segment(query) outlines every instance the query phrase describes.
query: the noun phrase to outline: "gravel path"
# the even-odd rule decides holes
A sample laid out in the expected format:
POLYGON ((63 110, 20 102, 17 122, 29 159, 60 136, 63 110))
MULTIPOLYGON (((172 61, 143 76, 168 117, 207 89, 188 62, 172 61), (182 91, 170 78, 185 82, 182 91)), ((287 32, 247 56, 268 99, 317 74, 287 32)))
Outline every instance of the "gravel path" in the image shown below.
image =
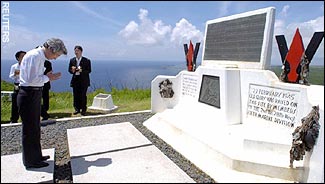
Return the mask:
MULTIPOLYGON (((210 177, 195 166, 189 161, 144 126, 143 127, 143 122, 151 117, 153 114, 149 112, 143 112, 139 113, 135 113, 123 115, 115 115, 111 116, 81 119, 61 121, 58 121, 54 124, 50 124, 41 127, 41 144, 43 149, 55 148, 54 183, 73 183, 73 179, 71 169, 70 157, 67 140, 67 129, 90 126, 94 126, 112 123, 129 122, 143 134, 149 140, 195 181, 198 183, 215 183, 215 181, 210 177)), ((21 125, 16 126, 11 126, 1 127, 1 155, 6 155, 10 154, 21 153, 21 125)))

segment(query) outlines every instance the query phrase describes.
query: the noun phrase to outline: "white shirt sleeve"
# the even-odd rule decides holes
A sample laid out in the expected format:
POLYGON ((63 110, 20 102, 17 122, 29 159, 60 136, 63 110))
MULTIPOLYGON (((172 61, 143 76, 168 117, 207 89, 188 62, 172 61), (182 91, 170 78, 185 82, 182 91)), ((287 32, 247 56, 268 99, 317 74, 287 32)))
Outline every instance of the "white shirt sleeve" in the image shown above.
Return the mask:
POLYGON ((15 65, 16 64, 12 65, 10 70, 9 77, 10 78, 14 80, 15 80, 15 76, 16 77, 14 74, 15 70, 15 65))
POLYGON ((35 52, 30 54, 28 53, 25 55, 21 63, 20 70, 20 82, 21 86, 44 86, 44 83, 48 82, 49 78, 45 75, 44 74, 44 66, 45 58, 41 54, 40 52, 35 52))

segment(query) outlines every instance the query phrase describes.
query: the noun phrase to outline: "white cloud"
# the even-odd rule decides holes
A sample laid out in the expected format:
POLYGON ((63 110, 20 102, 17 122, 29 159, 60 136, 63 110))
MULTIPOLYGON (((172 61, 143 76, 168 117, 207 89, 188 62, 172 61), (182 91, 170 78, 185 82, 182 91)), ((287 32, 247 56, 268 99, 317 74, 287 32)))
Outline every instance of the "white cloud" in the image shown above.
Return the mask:
POLYGON ((153 21, 149 18, 148 17, 148 11, 145 9, 140 9, 140 12, 138 16, 140 21, 140 25, 134 21, 130 21, 126 27, 119 32, 119 35, 123 37, 127 42, 128 44, 135 45, 158 45, 164 42, 164 41, 170 32, 171 30, 171 26, 169 25, 165 26, 163 22, 160 20, 153 21))
POLYGON ((172 30, 172 26, 163 24, 165 23, 161 20, 157 20, 153 21, 149 16, 148 11, 144 9, 140 9, 138 16, 139 23, 133 20, 129 22, 118 34, 130 45, 121 48, 126 48, 126 52, 120 54, 128 54, 124 56, 128 59, 150 59, 154 58, 158 60, 173 60, 184 57, 183 44, 188 43, 191 39, 194 44, 203 40, 203 34, 194 26, 184 18, 175 24, 175 26, 172 30), (148 47, 144 49, 138 45, 147 46, 160 46, 158 47, 148 47), (168 54, 161 54, 166 53, 168 54))
POLYGON ((299 29, 307 34, 312 33, 318 31, 324 31, 324 16, 321 16, 321 17, 301 23, 293 23, 288 25, 288 29, 294 29, 299 28, 299 29))
MULTIPOLYGON (((315 32, 324 31, 324 16, 322 16, 315 19, 304 22, 293 23, 286 25, 284 20, 277 20, 275 21, 275 25, 274 36, 279 35, 284 35, 287 43, 288 49, 290 49, 290 47, 292 40, 297 28, 298 28, 303 40, 303 42, 305 49, 306 49, 312 37, 315 32)), ((323 64, 324 60, 324 41, 323 39, 319 47, 316 52, 314 57, 312 61, 312 64, 319 64, 317 65, 323 64)), ((275 39, 274 38, 273 47, 273 55, 275 54, 276 58, 272 58, 275 60, 275 64, 280 64, 280 55, 278 50, 278 46, 275 39)))
POLYGON ((170 41, 177 44, 181 44, 188 43, 191 39, 193 43, 197 42, 201 42, 203 39, 203 33, 201 32, 194 26, 185 19, 183 17, 176 25, 173 30, 170 39, 170 41))
POLYGON ((80 2, 70 2, 74 5, 79 9, 89 15, 93 17, 101 20, 106 21, 114 25, 119 27, 123 25, 119 22, 109 18, 110 17, 104 16, 94 10, 91 9, 82 3, 80 2))
MULTIPOLYGON (((68 55, 59 57, 59 59, 69 58, 74 56, 73 48, 77 42, 79 44, 80 39, 79 37, 75 39, 60 34, 49 32, 39 32, 33 31, 28 28, 23 26, 11 25, 10 30, 10 39, 8 43, 2 43, 1 46, 1 58, 8 59, 15 59, 14 56, 15 53, 20 50, 28 51, 35 48, 36 46, 43 45, 43 44, 47 39, 52 38, 59 38, 64 42, 66 47, 68 50, 68 55)), ((81 46, 87 45, 92 42, 84 42, 80 44, 83 45, 81 46)))
POLYGON ((284 17, 287 17, 287 14, 290 7, 289 5, 285 5, 282 9, 280 13, 279 14, 284 17))
POLYGON ((195 43, 196 42, 201 42, 203 39, 203 33, 199 30, 193 25, 184 18, 183 18, 178 22, 172 30, 172 26, 164 24, 162 20, 152 21, 148 16, 148 10, 144 9, 140 9, 138 16, 140 22, 139 24, 132 20, 126 25, 124 29, 119 32, 119 35, 123 37, 127 42, 128 44, 135 45, 162 45, 166 42, 170 42, 177 46, 187 43, 191 40, 195 43))
MULTIPOLYGON (((303 39, 303 41, 305 49, 306 49, 314 33, 315 32, 324 31, 324 16, 322 16, 315 19, 300 23, 293 23, 288 25, 288 29, 289 33, 291 40, 294 34, 296 29, 299 28, 299 31, 303 39)), ((324 37, 319 47, 316 51, 315 55, 311 62, 314 64, 324 64, 324 37)), ((291 45, 291 41, 290 40, 290 42, 291 45)))
POLYGON ((84 12, 90 15, 99 19, 105 20, 106 18, 103 16, 92 10, 80 2, 72 2, 74 5, 84 12))
POLYGON ((274 33, 275 35, 279 35, 284 34, 284 33, 286 29, 285 21, 283 20, 277 19, 275 20, 274 29, 274 33))
POLYGON ((141 21, 145 21, 146 20, 148 15, 148 11, 145 9, 140 9, 140 12, 138 16, 141 21))
POLYGON ((231 8, 232 2, 230 1, 222 1, 222 3, 221 1, 219 5, 218 3, 218 8, 217 13, 218 13, 217 17, 221 17, 225 16, 229 14, 229 9, 231 8))
POLYGON ((119 33, 124 37, 127 38, 131 38, 136 36, 136 35, 139 31, 138 27, 139 27, 137 23, 133 21, 128 22, 130 23, 119 33))
POLYGON ((281 34, 284 34, 287 40, 288 46, 289 47, 290 45, 297 28, 298 28, 301 35, 302 36, 305 47, 307 47, 308 44, 314 33, 315 32, 320 31, 324 31, 324 16, 322 16, 315 19, 304 22, 300 22, 288 24, 286 27, 283 27, 283 31, 285 31, 281 34))
POLYGON ((36 33, 26 28, 26 27, 11 25, 10 29, 9 42, 7 43, 2 43, 1 46, 1 57, 4 58, 14 59, 14 55, 16 51, 22 50, 26 51, 30 50, 34 48, 38 45, 42 45, 48 38, 46 34, 42 34, 36 33))
POLYGON ((275 20, 274 29, 274 34, 277 35, 283 35, 286 31, 287 30, 286 25, 286 21, 285 21, 287 17, 288 12, 290 8, 290 6, 289 5, 285 5, 279 13, 279 15, 278 13, 279 18, 275 20))

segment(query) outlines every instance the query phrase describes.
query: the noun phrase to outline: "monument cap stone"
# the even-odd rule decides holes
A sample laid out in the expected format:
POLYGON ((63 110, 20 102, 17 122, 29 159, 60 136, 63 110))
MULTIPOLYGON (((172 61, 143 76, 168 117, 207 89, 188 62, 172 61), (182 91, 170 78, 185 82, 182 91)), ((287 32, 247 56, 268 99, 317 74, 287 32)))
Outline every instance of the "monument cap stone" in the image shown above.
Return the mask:
POLYGON ((229 67, 256 69, 268 69, 270 65, 271 52, 272 46, 272 40, 274 25, 274 21, 275 7, 270 7, 262 9, 229 16, 207 21, 206 25, 205 40, 202 57, 202 65, 222 65, 229 67))
POLYGON ((118 107, 114 105, 113 100, 111 94, 107 94, 99 93, 99 94, 95 96, 93 101, 92 106, 89 107, 89 109, 104 111, 109 112, 117 109, 118 107))

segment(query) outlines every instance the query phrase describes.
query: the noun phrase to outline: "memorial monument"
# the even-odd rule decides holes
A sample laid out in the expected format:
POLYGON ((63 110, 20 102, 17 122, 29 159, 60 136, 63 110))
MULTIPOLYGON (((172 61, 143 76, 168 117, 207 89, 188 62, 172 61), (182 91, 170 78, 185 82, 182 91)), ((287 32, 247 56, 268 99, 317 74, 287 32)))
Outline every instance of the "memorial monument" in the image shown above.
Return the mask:
POLYGON ((108 113, 118 109, 118 106, 115 106, 113 102, 112 95, 110 94, 106 94, 100 93, 94 97, 92 105, 88 108, 97 111, 107 112, 108 113))
POLYGON ((156 114, 146 121, 144 125, 198 167, 213 178, 217 182, 324 182, 324 86, 316 85, 302 85, 298 83, 289 83, 281 81, 273 72, 269 70, 271 57, 273 35, 275 16, 275 7, 261 9, 207 21, 206 26, 202 57, 202 64, 194 71, 182 71, 175 76, 158 75, 151 83, 151 111, 156 114), (316 129, 319 124, 317 135, 303 137, 312 147, 304 153, 304 157, 301 161, 292 155, 298 151, 293 145, 294 140, 298 140, 297 130, 305 130, 310 124, 316 129), (162 81, 169 81, 169 91, 173 91, 172 95, 160 95, 162 81), (308 118, 310 113, 316 108, 320 118, 308 118))
POLYGON ((315 32, 308 45, 306 50, 304 49, 304 45, 298 28, 297 28, 292 42, 289 50, 288 50, 286 42, 284 35, 277 35, 276 38, 281 56, 282 62, 283 68, 282 66, 282 71, 280 76, 280 80, 284 82, 298 83, 300 84, 309 85, 308 79, 309 73, 309 66, 320 44, 324 37, 324 31, 320 32, 315 32))
POLYGON ((187 70, 190 71, 195 71, 197 67, 196 61, 199 50, 200 44, 200 42, 196 43, 195 49, 194 50, 193 45, 191 41, 190 40, 189 49, 187 45, 188 44, 184 44, 184 49, 186 61, 187 70))

